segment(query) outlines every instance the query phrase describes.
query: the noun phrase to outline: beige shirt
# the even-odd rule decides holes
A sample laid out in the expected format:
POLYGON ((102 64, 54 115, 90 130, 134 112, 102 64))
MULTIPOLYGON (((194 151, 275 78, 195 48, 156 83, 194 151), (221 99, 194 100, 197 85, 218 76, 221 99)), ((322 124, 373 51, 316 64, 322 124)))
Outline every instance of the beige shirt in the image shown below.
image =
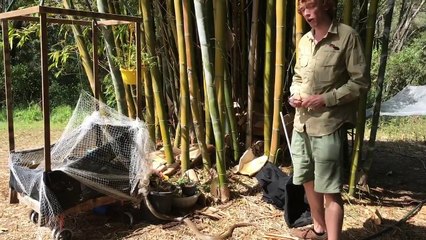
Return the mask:
POLYGON ((303 132, 305 127, 307 133, 312 136, 323 136, 333 133, 345 123, 355 123, 355 116, 357 108, 357 101, 355 101, 359 96, 361 91, 367 91, 370 83, 369 73, 366 68, 366 64, 362 46, 359 36, 354 29, 346 25, 333 22, 330 27, 327 34, 322 40, 315 44, 312 31, 304 35, 299 42, 298 48, 299 52, 299 56, 296 62, 295 72, 290 90, 292 96, 303 98, 310 95, 322 95, 325 101, 325 107, 317 109, 296 108, 296 112, 294 122, 294 127, 296 131, 303 132))

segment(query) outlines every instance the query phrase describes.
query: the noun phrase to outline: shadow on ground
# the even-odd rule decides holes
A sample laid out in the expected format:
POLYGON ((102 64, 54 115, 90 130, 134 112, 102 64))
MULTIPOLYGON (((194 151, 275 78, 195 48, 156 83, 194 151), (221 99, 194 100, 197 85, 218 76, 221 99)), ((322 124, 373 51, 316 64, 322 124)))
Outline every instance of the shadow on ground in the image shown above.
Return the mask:
POLYGON ((379 141, 376 144, 376 148, 368 179, 368 187, 359 189, 356 193, 355 200, 350 204, 357 204, 360 206, 370 206, 376 208, 380 207, 390 209, 388 216, 392 216, 392 209, 403 209, 406 215, 396 219, 382 218, 381 224, 374 224, 372 220, 368 219, 363 223, 362 227, 356 228, 347 228, 343 235, 344 239, 414 239, 426 239, 425 211, 419 212, 423 206, 423 204, 426 199, 426 142, 411 142, 399 141, 395 142, 379 141), (412 224, 412 219, 421 219, 422 225, 412 224), (382 231, 386 231, 374 238, 367 238, 382 231), (411 214, 413 211, 412 218, 403 219, 411 214))

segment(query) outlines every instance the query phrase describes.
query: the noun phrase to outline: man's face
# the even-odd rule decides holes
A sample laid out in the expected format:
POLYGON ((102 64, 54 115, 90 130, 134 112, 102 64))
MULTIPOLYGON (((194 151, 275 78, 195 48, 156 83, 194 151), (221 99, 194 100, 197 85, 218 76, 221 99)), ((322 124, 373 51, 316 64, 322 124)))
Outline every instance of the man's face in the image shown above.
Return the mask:
POLYGON ((314 28, 321 24, 324 20, 329 18, 329 17, 321 2, 322 1, 317 0, 309 1, 309 0, 303 3, 302 3, 300 8, 300 12, 311 27, 312 28, 314 28))

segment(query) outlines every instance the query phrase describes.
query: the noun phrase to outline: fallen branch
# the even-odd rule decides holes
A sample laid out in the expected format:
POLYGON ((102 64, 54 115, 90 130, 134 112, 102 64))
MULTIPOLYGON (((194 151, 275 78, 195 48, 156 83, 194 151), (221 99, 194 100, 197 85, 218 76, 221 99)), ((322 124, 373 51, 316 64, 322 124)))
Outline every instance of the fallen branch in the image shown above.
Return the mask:
POLYGON ((422 201, 413 209, 403 218, 394 224, 372 235, 362 239, 363 240, 368 240, 375 239, 379 237, 385 233, 395 228, 401 224, 405 222, 416 214, 420 211, 423 205, 426 201, 426 199, 422 201))

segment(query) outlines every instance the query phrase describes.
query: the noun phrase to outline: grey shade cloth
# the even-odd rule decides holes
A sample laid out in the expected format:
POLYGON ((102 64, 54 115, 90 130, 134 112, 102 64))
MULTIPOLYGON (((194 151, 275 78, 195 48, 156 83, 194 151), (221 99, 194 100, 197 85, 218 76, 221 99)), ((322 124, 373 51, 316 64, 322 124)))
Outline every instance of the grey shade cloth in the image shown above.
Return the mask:
MULTIPOLYGON (((426 86, 407 86, 394 96, 388 100, 381 103, 380 116, 405 116, 426 115, 426 86)), ((369 108, 366 112, 367 119, 373 115, 373 108, 369 108)))

